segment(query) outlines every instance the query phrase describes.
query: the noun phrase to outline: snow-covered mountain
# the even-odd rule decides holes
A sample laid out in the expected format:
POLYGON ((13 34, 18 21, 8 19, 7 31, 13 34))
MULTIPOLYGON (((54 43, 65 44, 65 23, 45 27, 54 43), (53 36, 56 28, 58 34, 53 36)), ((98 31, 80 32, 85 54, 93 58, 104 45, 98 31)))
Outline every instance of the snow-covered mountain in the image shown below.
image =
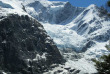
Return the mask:
POLYGON ((0 13, 1 15, 12 14, 27 15, 36 19, 42 24, 47 32, 56 44, 59 49, 62 50, 67 51, 70 53, 65 55, 68 57, 69 54, 69 59, 67 63, 66 61, 65 68, 66 66, 81 70, 82 71, 85 73, 92 73, 96 72, 95 67, 94 69, 93 63, 89 60, 92 58, 97 58, 104 54, 107 54, 108 52, 105 48, 105 46, 108 42, 110 35, 110 17, 108 17, 106 11, 100 8, 93 4, 85 8, 81 7, 76 7, 72 6, 69 2, 53 1, 41 0, 15 0, 17 1, 11 0, 0 0, 0 6, 1 10, 0 13), (69 52, 73 50, 79 52, 81 52, 80 56, 82 57, 76 61, 70 59, 71 58, 77 55, 72 55, 75 53, 69 52), (71 63, 73 64, 75 65, 71 65, 71 63), (5 12, 5 13, 2 12, 6 11, 5 12))
POLYGON ((36 18, 38 20, 42 22, 51 23, 57 24, 62 23, 62 24, 68 21, 69 22, 80 14, 84 9, 85 8, 75 7, 74 7, 68 2, 53 1, 44 1, 46 2, 42 1, 34 1, 36 2, 31 2, 26 4, 25 7, 26 5, 26 9, 27 13, 28 13, 32 16, 36 18))
MULTIPOLYGON (((110 18, 107 16, 105 11, 95 5, 91 4, 93 5, 88 6, 81 14, 76 17, 73 21, 66 25, 56 24, 52 24, 52 25, 48 23, 42 23, 50 36, 51 36, 56 43, 58 47, 63 48, 67 48, 72 49, 78 51, 86 51, 88 47, 89 48, 98 44, 99 43, 107 42, 109 39, 110 33, 109 35, 110 29, 110 18)), ((103 47, 105 46, 104 44, 103 47)))
POLYGON ((90 46, 88 45, 92 46, 91 44, 97 44, 97 42, 101 43, 102 41, 102 43, 108 41, 110 36, 110 19, 107 15, 105 10, 103 10, 95 5, 91 5, 85 9, 77 18, 76 17, 74 21, 69 24, 70 27, 69 28, 75 31, 76 31, 77 34, 85 38, 86 38, 85 44, 87 41, 88 43, 84 45, 87 45, 86 47, 90 46), (74 22, 74 26, 73 24, 74 22))

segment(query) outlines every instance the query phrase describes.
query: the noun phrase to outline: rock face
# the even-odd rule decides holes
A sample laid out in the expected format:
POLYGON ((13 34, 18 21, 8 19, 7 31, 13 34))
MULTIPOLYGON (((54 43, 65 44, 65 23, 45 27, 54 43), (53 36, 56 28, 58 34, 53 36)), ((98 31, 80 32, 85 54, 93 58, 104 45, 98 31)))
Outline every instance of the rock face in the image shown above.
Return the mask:
POLYGON ((56 46, 52 40, 46 33, 42 25, 34 19, 30 18, 26 15, 22 16, 20 16, 16 14, 11 14, 7 17, 3 18, 2 19, 0 22, 0 70, 2 70, 10 74, 38 74, 43 73, 44 70, 48 70, 50 66, 51 65, 55 63, 57 64, 62 63, 62 57, 56 46))

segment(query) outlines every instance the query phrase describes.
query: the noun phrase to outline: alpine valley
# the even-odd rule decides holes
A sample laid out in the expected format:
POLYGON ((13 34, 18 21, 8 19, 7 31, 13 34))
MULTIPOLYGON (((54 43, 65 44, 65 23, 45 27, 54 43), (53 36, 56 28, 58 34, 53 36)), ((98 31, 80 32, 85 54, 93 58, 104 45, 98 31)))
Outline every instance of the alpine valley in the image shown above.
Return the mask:
POLYGON ((106 10, 97 6, 93 4, 92 4, 87 7, 77 7, 73 6, 68 2, 57 1, 39 0, 0 0, 0 74, 96 74, 97 72, 93 62, 90 60, 94 58, 98 59, 101 55, 106 55, 110 52, 106 50, 105 45, 109 43, 110 33, 110 18, 107 14, 106 10))

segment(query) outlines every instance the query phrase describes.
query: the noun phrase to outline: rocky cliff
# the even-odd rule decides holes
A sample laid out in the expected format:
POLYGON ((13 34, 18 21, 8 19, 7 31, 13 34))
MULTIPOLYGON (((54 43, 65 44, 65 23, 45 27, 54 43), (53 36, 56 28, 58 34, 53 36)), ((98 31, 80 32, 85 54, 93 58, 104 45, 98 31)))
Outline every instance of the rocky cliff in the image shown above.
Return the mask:
POLYGON ((56 63, 57 64, 62 63, 62 57, 56 46, 52 40, 47 34, 44 29, 42 25, 34 19, 29 17, 26 15, 18 16, 20 15, 14 14, 10 14, 6 17, 7 16, 3 17, 2 15, 0 22, 0 69, 1 73, 4 72, 8 73, 9 74, 39 74, 45 72, 43 71, 48 71, 48 70, 51 65, 56 63))

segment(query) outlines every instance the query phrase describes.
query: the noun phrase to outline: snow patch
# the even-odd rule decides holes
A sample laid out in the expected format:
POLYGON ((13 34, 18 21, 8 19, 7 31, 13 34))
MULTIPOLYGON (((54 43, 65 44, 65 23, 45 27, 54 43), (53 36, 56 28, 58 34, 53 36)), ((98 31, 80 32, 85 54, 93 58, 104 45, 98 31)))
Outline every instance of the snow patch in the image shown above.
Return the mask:
POLYGON ((36 54, 36 58, 32 59, 35 61, 42 60, 42 59, 46 60, 46 57, 47 53, 43 53, 42 55, 36 54))
POLYGON ((7 74, 8 73, 2 72, 3 74, 7 74))
POLYGON ((5 40, 1 43, 6 44, 8 42, 5 40))

